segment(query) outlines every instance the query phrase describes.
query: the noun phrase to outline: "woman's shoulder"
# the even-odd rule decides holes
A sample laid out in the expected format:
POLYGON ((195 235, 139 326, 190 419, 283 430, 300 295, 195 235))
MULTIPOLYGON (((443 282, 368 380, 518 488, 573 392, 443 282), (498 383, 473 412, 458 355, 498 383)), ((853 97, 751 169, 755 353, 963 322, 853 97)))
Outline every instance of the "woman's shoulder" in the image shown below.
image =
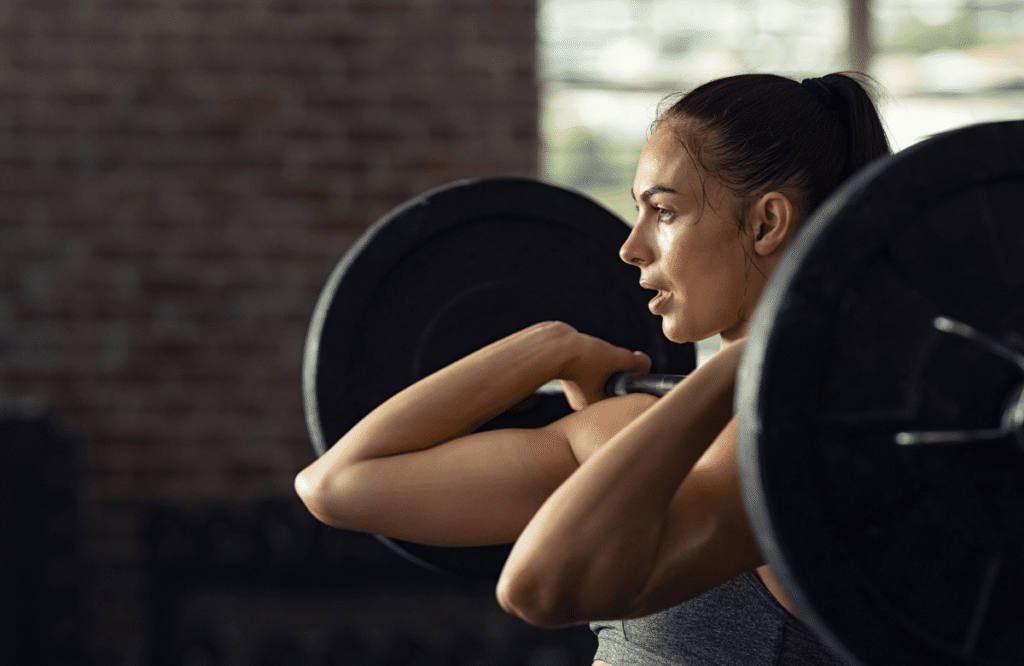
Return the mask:
POLYGON ((560 429, 569 443, 577 462, 581 464, 608 441, 657 402, 658 398, 644 393, 635 393, 627 395, 611 397, 592 404, 581 410, 564 417, 550 427, 560 429))

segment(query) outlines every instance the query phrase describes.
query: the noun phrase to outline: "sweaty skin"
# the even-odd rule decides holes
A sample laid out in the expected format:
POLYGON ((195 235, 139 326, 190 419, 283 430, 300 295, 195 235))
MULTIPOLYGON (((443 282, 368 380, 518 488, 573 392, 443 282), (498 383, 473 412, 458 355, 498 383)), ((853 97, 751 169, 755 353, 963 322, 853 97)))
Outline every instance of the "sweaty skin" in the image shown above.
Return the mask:
MULTIPOLYGON (((751 252, 744 243, 738 243, 734 221, 738 203, 718 181, 701 173, 688 153, 680 149, 677 125, 662 123, 651 136, 641 156, 632 193, 640 215, 637 224, 621 251, 622 260, 641 267, 641 285, 659 291, 651 305, 652 313, 662 315, 665 335, 675 342, 700 341, 720 332, 724 343, 746 336, 748 321, 793 232, 797 213, 793 208, 792 194, 768 193, 752 208, 747 231, 756 238, 762 229, 761 244, 751 252), (719 216, 705 217, 706 206, 711 206, 719 216), (693 222, 695 215, 710 222, 699 226, 693 222), (726 307, 730 303, 740 304, 735 314, 726 307)), ((756 572, 779 603, 795 614, 795 610, 768 566, 760 566, 756 572)))
POLYGON ((641 283, 657 291, 650 308, 662 317, 665 336, 676 342, 696 341, 721 332, 724 348, 660 400, 641 394, 606 399, 601 389, 611 372, 649 370, 649 358, 582 334, 566 324, 547 321, 503 339, 414 384, 382 404, 296 477, 296 489, 312 513, 326 524, 436 545, 478 545, 516 541, 495 592, 503 608, 536 625, 563 626, 610 618, 634 618, 669 608, 755 568, 782 604, 790 608, 760 556, 742 505, 736 456, 736 424, 732 402, 736 372, 752 310, 795 228, 795 212, 788 195, 772 191, 744 203, 694 165, 668 122, 660 124, 643 150, 632 190, 638 206, 638 220, 621 252, 622 260, 639 267, 641 283), (543 428, 472 432, 478 425, 520 401, 552 378, 561 378, 574 413, 543 428))

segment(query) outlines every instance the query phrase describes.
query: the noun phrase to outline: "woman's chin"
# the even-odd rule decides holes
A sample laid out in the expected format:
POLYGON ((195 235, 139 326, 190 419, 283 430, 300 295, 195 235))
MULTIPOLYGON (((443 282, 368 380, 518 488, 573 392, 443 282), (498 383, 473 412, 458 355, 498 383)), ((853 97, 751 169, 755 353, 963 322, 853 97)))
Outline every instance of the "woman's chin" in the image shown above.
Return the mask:
POLYGON ((667 317, 663 317, 662 325, 663 333, 667 339, 674 343, 683 344, 696 341, 687 332, 677 325, 673 318, 667 317))
POLYGON ((686 322, 681 317, 662 315, 662 330, 666 338, 672 342, 680 344, 695 343, 712 337, 720 333, 716 330, 694 330, 691 326, 686 326, 686 322))

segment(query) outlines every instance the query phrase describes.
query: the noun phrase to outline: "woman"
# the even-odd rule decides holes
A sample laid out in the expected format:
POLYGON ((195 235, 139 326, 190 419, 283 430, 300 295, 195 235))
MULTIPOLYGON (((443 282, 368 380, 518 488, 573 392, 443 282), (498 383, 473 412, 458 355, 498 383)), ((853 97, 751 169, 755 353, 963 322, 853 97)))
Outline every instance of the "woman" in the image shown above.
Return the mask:
POLYGON ((480 545, 516 541, 496 588, 503 608, 538 626, 562 626, 592 621, 600 642, 595 664, 758 663, 829 663, 834 659, 802 625, 758 551, 740 497, 733 398, 736 371, 751 316, 769 277, 806 216, 853 171, 889 150, 877 112, 861 84, 849 75, 834 74, 801 82, 770 75, 741 75, 704 84, 681 98, 658 119, 640 158, 632 191, 638 210, 637 222, 621 250, 621 259, 640 268, 640 285, 658 292, 649 304, 670 340, 681 343, 722 335, 722 350, 661 399, 641 394, 607 398, 601 389, 611 372, 647 372, 650 362, 644 354, 616 347, 557 322, 542 323, 497 342, 418 382, 381 405, 296 478, 296 489, 315 517, 332 525, 436 545, 480 545), (472 432, 477 426, 520 401, 552 378, 561 379, 574 413, 544 428, 472 432))

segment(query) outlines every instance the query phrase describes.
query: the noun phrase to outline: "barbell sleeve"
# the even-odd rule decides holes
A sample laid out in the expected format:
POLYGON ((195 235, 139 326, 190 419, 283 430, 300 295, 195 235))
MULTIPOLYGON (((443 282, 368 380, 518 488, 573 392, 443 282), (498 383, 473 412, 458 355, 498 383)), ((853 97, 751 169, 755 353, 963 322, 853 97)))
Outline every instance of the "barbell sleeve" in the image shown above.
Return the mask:
POLYGON ((605 393, 610 396, 618 396, 630 393, 646 393, 660 397, 666 394, 686 377, 686 375, 649 373, 644 374, 620 372, 610 376, 605 386, 605 393))

